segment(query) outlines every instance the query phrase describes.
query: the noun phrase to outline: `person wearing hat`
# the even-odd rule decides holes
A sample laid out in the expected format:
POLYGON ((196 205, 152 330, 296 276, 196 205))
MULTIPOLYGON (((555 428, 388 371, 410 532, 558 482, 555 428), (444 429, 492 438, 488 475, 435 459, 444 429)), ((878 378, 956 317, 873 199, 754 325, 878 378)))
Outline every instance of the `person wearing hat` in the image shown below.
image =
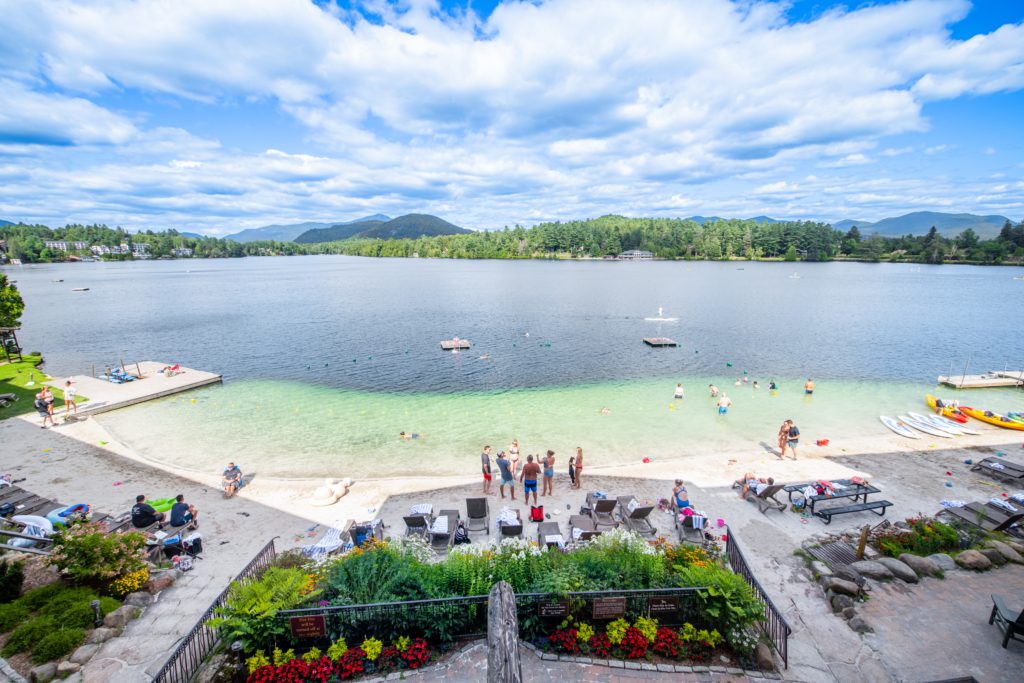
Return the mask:
POLYGON ((71 414, 72 408, 77 415, 77 405, 76 401, 77 391, 74 380, 70 378, 68 378, 65 383, 64 391, 65 417, 66 418, 71 414))

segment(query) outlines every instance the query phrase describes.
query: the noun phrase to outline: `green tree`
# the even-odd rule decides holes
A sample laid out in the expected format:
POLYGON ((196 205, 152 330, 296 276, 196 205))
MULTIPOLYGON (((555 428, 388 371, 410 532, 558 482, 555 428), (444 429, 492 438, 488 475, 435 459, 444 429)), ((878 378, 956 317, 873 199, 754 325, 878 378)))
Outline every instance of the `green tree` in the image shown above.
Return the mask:
POLYGON ((0 327, 19 327, 20 323, 20 317, 24 309, 24 302, 17 287, 13 284, 9 283, 6 275, 0 274, 0 327))
POLYGON ((787 249, 785 253, 784 260, 788 262, 797 261, 797 251, 796 246, 791 244, 787 249))

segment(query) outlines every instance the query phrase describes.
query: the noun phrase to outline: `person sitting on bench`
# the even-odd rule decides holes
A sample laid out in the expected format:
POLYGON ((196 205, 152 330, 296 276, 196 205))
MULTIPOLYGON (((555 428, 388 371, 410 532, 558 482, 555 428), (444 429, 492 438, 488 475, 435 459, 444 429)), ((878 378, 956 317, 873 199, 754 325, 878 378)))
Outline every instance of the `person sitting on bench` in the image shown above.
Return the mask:
POLYGON ((196 529, 198 526, 198 512, 194 506, 185 502, 183 493, 176 496, 176 501, 173 505, 170 512, 170 523, 172 527, 179 527, 187 525, 189 529, 196 529))
POLYGON ((162 512, 158 512, 151 506, 145 502, 146 496, 141 494, 136 497, 136 503, 131 510, 132 525, 136 528, 142 529, 158 523, 158 528, 162 529, 166 514, 162 512))

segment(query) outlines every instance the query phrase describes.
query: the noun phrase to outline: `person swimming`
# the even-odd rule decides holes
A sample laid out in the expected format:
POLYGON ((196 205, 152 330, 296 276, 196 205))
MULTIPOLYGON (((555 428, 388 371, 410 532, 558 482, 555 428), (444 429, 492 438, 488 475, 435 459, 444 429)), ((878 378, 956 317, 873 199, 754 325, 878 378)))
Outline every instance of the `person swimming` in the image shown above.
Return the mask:
POLYGON ((760 389, 759 384, 757 380, 754 380, 752 384, 753 389, 760 389))
POLYGON ((713 384, 709 384, 709 388, 711 397, 717 397, 719 393, 719 391, 718 387, 713 384))

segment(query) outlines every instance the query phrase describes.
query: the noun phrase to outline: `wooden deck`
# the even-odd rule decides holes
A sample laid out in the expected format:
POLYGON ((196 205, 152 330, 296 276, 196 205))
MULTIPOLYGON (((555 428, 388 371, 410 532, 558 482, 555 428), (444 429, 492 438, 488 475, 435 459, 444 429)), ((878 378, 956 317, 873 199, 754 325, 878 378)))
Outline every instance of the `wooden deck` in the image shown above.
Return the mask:
POLYGON ((458 349, 462 350, 463 349, 467 350, 470 348, 470 344, 469 340, 463 339, 456 340, 444 340, 440 342, 441 350, 452 351, 458 349))
POLYGON ((674 347, 679 346, 675 340, 665 337, 651 337, 649 338, 643 338, 643 342, 649 346, 654 347, 674 347))
POLYGON ((938 377, 939 383, 956 389, 978 388, 1024 387, 1024 371, 1003 371, 997 372, 993 371, 982 375, 962 375, 942 376, 938 377))
MULTIPOLYGON (((77 386, 79 394, 88 397, 89 401, 79 404, 77 415, 81 417, 109 411, 186 391, 222 381, 221 375, 185 367, 181 367, 181 372, 170 377, 166 377, 158 372, 168 364, 152 361, 127 364, 129 372, 141 372, 142 378, 129 382, 116 384, 86 375, 80 375, 72 377, 77 386)), ((63 389, 66 377, 57 377, 47 383, 54 387, 63 389)))

